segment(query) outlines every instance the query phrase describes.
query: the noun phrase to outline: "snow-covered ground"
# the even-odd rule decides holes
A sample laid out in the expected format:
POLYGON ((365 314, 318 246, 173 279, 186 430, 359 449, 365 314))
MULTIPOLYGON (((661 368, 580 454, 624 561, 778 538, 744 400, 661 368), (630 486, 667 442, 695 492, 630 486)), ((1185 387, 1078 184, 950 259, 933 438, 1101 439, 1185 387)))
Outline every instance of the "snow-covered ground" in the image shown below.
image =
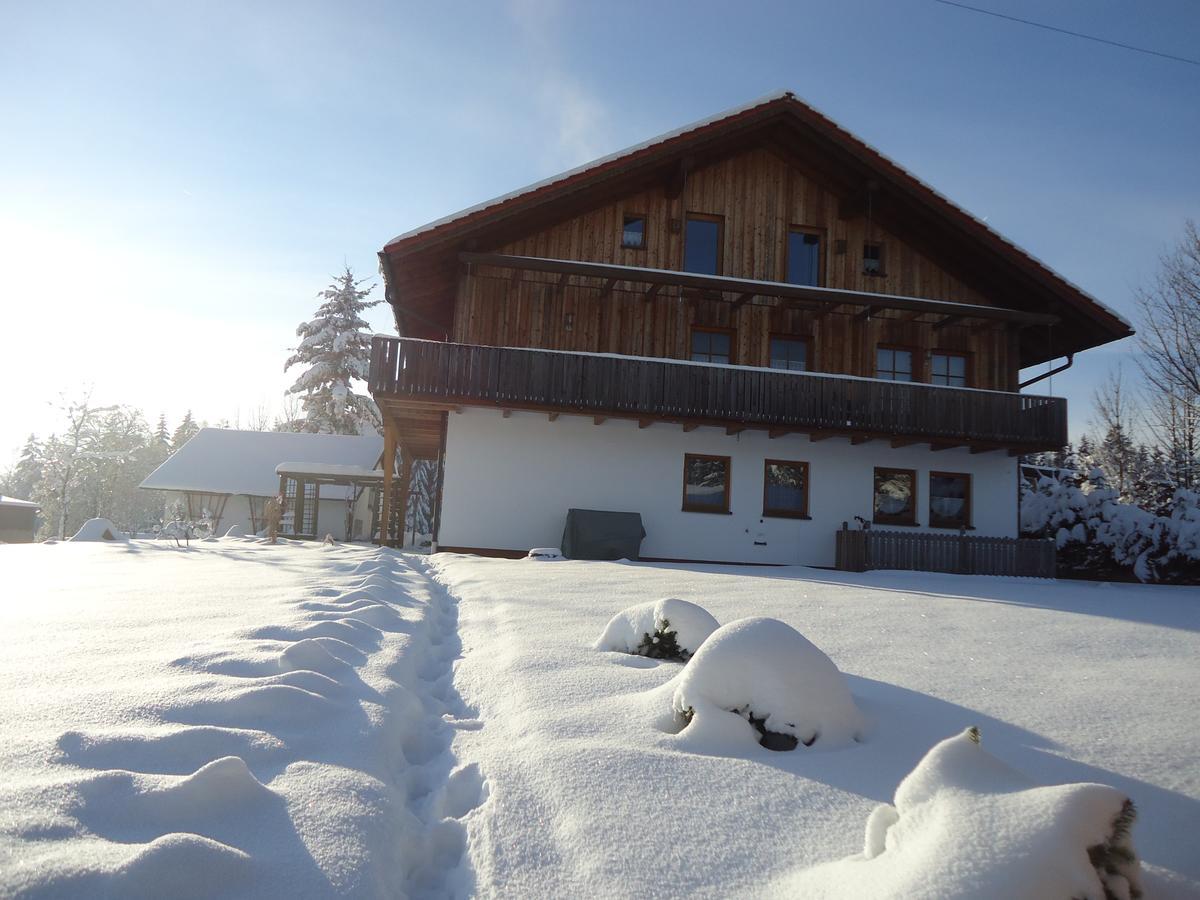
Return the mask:
MULTIPOLYGON (((1010 797, 922 806, 955 766, 985 792, 1078 782, 1106 783, 1137 803, 1134 843, 1146 866, 1147 897, 1200 896, 1200 771, 1194 747, 1200 701, 1200 597, 1195 589, 1065 583, 894 573, 851 575, 814 570, 412 557, 373 548, 224 539, 182 547, 145 541, 0 546, 0 896, 381 896, 865 896, 861 878, 906 868, 892 848, 864 863, 835 862, 863 850, 869 815, 875 826, 867 846, 880 853, 888 820, 914 853, 976 852, 1010 797), (721 744, 679 727, 672 709, 681 665, 595 648, 618 611, 667 596, 702 604, 722 625, 747 616, 774 616, 799 631, 843 671, 864 724, 861 735, 775 753, 742 739, 721 744), (942 758, 929 760, 898 796, 897 787, 935 743, 957 735, 942 758), (997 777, 984 751, 1021 773, 997 777), (962 736, 972 724, 982 732, 982 749, 962 736)), ((1030 833, 1006 831, 971 871, 996 872, 996 846, 1042 852, 1055 835, 1033 820, 1030 833)), ((1077 788, 1029 794, 1051 804, 1113 810, 1117 795, 1077 788)), ((908 865, 906 896, 937 895, 908 865)), ((778 629, 755 626, 780 648, 803 645, 778 629)), ((1005 896, 1004 887, 984 884, 971 897, 1005 896)), ((964 868, 940 859, 940 871, 962 876, 964 868)), ((694 682, 678 696, 722 687, 694 682)))
MULTIPOLYGON (((484 725, 455 736, 454 753, 478 765, 489 785, 489 800, 467 820, 477 882, 502 896, 810 896, 829 880, 795 879, 805 868, 861 852, 868 816, 879 803, 891 802, 897 786, 931 747, 975 724, 989 753, 1040 783, 1101 782, 1133 798, 1139 813, 1132 837, 1146 867, 1147 896, 1200 896, 1200 769, 1194 739, 1200 720, 1200 591, 1193 589, 898 573, 848 574, 802 569, 493 560, 439 555, 433 569, 457 599, 463 657, 456 665, 455 687, 484 725), (591 648, 615 613, 634 604, 670 595, 701 604, 723 623, 746 616, 769 615, 793 625, 845 671, 858 705, 872 723, 864 742, 844 749, 773 752, 759 747, 706 755, 680 735, 662 730, 663 686, 680 672, 680 665, 591 648)), ((977 884, 971 897, 1013 896, 1011 884, 977 884)), ((830 896, 861 897, 860 885, 845 884, 830 896)), ((989 838, 966 834, 957 846, 968 849, 989 838)), ((939 896, 937 884, 928 884, 911 896, 939 896)))
POLYGON ((474 767, 456 772, 448 748, 453 728, 468 727, 448 704, 452 660, 457 653, 454 613, 441 592, 395 553, 368 548, 289 543, 273 546, 233 537, 175 549, 173 541, 0 546, 0 897, 380 896, 464 894, 470 889, 460 817, 479 799, 482 786, 474 767))

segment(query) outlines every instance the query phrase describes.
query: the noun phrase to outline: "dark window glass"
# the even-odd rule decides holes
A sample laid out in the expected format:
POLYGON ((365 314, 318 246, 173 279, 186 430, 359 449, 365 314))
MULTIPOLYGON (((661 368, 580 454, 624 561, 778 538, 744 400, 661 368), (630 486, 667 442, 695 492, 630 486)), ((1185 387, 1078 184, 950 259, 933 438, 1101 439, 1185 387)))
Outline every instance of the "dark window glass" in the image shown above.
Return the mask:
POLYGON ((732 333, 725 331, 709 331, 694 329, 692 335, 691 359, 695 361, 719 363, 730 363, 732 359, 732 333))
POLYGON ((807 371, 807 352, 808 344, 807 340, 800 338, 770 338, 770 367, 776 369, 784 369, 798 371, 807 371))
POLYGON ((781 516, 802 517, 807 516, 808 486, 808 463, 766 460, 764 478, 764 516, 781 516))
POLYGON ((909 350, 879 347, 877 353, 876 377, 882 379, 908 382, 913 381, 913 353, 909 350))
POLYGON ((786 282, 793 284, 815 286, 820 285, 820 265, 821 247, 819 235, 792 229, 788 234, 786 282))
POLYGON ((689 272, 713 275, 720 274, 721 240, 722 225, 720 221, 712 218, 700 218, 689 216, 686 221, 683 270, 689 272))
POLYGON ((626 248, 643 249, 645 245, 646 231, 646 219, 642 216, 626 215, 624 219, 622 234, 622 246, 626 248))
POLYGON ((685 454, 683 510, 687 511, 710 512, 729 512, 729 479, 730 457, 725 457, 685 454))
POLYGON ((969 526, 970 502, 970 476, 966 474, 944 473, 931 473, 929 495, 930 525, 934 527, 964 528, 969 526))
POLYGON ((881 244, 877 243, 865 243, 863 249, 863 273, 869 275, 882 275, 884 272, 883 261, 883 248, 881 244))
POLYGON ((911 525, 915 524, 915 472, 911 470, 876 468, 874 472, 874 492, 873 521, 882 524, 911 525))
POLYGON ((930 383, 956 386, 967 386, 966 369, 966 357, 960 354, 932 353, 930 367, 930 383))

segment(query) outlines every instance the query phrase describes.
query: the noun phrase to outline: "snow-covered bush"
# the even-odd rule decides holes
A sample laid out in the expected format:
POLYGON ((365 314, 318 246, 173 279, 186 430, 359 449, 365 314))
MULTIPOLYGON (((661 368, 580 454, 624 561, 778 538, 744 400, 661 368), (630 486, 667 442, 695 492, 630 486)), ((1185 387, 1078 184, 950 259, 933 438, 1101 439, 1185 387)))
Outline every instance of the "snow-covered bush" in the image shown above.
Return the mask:
POLYGON ((558 548, 533 548, 527 554, 526 559, 542 561, 562 561, 564 558, 561 552, 558 548))
POLYGON ((869 815, 862 854, 805 871, 789 886, 796 895, 831 894, 864 898, 927 896, 964 898, 981 896, 1097 900, 1130 900, 1141 896, 1140 867, 1129 834, 1135 816, 1131 800, 1113 787, 1097 784, 1039 785, 982 749, 978 729, 971 728, 934 746, 897 788, 893 805, 880 805, 869 815), (823 885, 837 890, 822 892, 823 885))
POLYGON ((1133 504, 1122 503, 1100 469, 1092 469, 1085 482, 1041 478, 1034 487, 1022 482, 1021 529, 1024 535, 1056 539, 1060 569, 1093 576, 1119 578, 1130 573, 1143 582, 1152 581, 1195 583, 1200 580, 1200 493, 1181 489, 1174 492, 1169 515, 1155 515, 1133 504))
POLYGON ((105 518, 93 518, 84 522, 74 536, 68 539, 72 541, 86 542, 107 541, 127 541, 126 536, 109 520, 105 518))
POLYGON ((623 610, 611 618, 594 647, 599 650, 636 654, 653 658, 687 661, 720 625, 708 611, 696 604, 676 598, 666 598, 636 605, 623 610))
POLYGON ((842 673, 824 653, 788 624, 769 618, 753 616, 724 625, 711 634, 678 677, 672 700, 673 713, 686 722, 690 740, 705 742, 755 741, 770 749, 793 749, 799 744, 827 749, 841 747, 861 738, 866 722, 856 705, 842 673))

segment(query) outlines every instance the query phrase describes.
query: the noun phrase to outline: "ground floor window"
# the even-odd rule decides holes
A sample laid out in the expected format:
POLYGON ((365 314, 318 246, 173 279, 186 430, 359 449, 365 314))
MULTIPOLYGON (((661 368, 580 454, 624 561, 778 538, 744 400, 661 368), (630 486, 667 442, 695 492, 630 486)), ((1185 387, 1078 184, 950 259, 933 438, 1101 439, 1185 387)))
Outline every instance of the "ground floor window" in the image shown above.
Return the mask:
POLYGON ((763 513, 764 517, 781 517, 808 518, 808 463, 767 459, 764 463, 764 492, 763 513))
POLYGON ((970 528, 970 492, 971 480, 969 474, 957 473, 931 472, 929 490, 929 523, 931 527, 950 528, 970 528))
POLYGON ((877 524, 900 525, 916 525, 916 470, 884 468, 877 467, 874 471, 874 489, 873 522, 877 524))
POLYGON ((685 454, 684 467, 683 510, 694 512, 728 513, 730 509, 730 457, 693 454, 685 454))

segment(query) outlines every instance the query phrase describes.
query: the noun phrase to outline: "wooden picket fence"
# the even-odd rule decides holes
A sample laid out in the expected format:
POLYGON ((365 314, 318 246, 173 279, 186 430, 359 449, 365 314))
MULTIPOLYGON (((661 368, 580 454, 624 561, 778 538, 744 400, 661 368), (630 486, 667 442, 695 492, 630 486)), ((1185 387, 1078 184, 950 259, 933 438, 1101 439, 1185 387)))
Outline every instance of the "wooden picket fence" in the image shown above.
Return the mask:
POLYGON ((845 523, 836 536, 836 566, 839 570, 859 572, 875 569, 892 569, 982 575, 995 575, 1054 578, 1056 571, 1056 548, 1053 540, 969 536, 962 534, 930 534, 871 529, 852 530, 845 523))

